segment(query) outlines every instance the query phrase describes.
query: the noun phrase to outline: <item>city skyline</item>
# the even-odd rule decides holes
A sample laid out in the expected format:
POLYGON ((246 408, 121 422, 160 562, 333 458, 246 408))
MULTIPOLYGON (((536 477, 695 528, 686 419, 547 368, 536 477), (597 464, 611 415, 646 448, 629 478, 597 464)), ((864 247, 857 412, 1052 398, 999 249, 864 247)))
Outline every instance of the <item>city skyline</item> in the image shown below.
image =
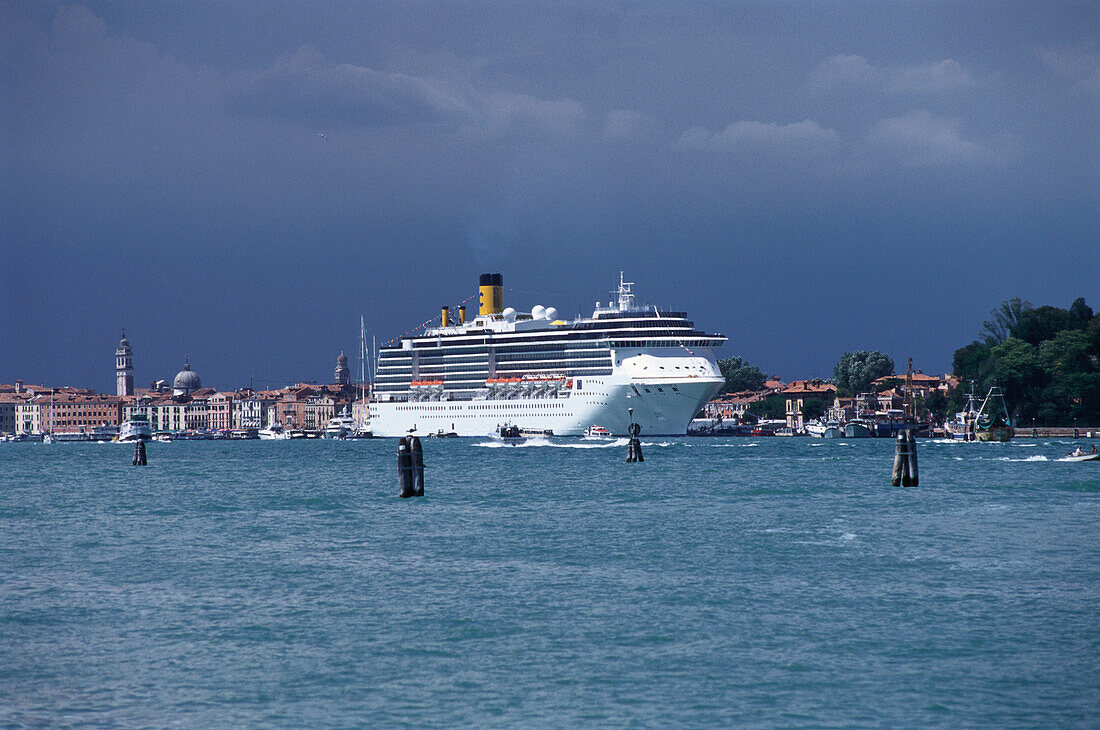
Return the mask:
POLYGON ((135 385, 172 377, 188 353, 205 380, 223 387, 326 380, 338 352, 358 353, 359 315, 381 344, 475 293, 478 273, 501 271, 508 306, 552 305, 570 316, 606 299, 622 269, 645 301, 684 309, 699 326, 731 338, 724 350, 782 378, 828 377, 843 351, 874 348, 934 373, 948 372, 953 351, 977 336, 989 311, 1010 296, 1066 308, 1079 295, 1095 306, 1100 156, 1095 130, 1100 92, 1099 11, 1088 3, 963 3, 952 5, 661 5, 610 6, 243 3, 224 5, 15 2, 0 12, 6 107, 2 117, 1 266, 0 381, 41 380, 113 392, 110 349, 123 329, 135 345, 135 385))

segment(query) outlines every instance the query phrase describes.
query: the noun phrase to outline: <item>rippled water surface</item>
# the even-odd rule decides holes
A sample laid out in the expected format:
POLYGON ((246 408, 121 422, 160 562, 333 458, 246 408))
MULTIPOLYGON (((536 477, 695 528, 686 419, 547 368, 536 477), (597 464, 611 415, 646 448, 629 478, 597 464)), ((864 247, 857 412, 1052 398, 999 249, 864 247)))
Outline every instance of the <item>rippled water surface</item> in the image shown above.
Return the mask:
POLYGON ((919 443, 921 487, 890 488, 890 440, 643 439, 646 463, 627 465, 625 441, 552 440, 505 448, 473 440, 426 440, 426 498, 397 500, 395 441, 187 442, 149 445, 149 467, 130 467, 131 446, 108 444, 0 444, 0 726, 411 726, 1097 726, 1100 722, 1100 463, 1061 462, 1070 442, 1019 440, 1006 444, 919 443))

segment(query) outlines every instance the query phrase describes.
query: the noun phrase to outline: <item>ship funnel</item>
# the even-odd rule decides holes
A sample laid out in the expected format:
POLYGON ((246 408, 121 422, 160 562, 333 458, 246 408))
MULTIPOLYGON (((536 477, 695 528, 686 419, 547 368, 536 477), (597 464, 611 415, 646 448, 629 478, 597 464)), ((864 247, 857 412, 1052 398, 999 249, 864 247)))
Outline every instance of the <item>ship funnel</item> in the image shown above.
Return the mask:
POLYGON ((498 273, 491 274, 481 274, 479 280, 479 316, 499 314, 503 310, 502 283, 502 276, 498 273))
POLYGON ((458 309, 459 324, 466 324, 466 305, 460 305, 458 309))
POLYGON ((447 306, 443 306, 441 312, 441 323, 444 328, 449 326, 449 309, 447 306))

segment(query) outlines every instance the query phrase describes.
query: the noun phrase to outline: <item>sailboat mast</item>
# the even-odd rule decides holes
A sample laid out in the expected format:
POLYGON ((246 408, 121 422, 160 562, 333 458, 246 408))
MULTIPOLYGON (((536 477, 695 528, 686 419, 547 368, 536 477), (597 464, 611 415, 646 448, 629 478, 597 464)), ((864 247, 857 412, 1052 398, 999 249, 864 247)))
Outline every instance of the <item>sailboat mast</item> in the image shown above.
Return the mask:
POLYGON ((365 344, 365 320, 362 314, 361 316, 360 339, 360 350, 359 357, 360 363, 359 394, 360 400, 362 400, 365 386, 365 365, 366 361, 365 344))

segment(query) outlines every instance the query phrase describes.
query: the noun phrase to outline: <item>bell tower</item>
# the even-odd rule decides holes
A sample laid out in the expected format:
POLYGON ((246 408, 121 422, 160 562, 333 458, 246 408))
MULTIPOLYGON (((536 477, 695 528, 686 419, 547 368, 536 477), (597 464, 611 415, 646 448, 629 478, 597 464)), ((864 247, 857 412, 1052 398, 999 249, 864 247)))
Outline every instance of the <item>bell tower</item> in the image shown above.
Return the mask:
POLYGON ((134 396, 134 384, 131 346, 124 332, 116 350, 116 394, 120 396, 134 396))

